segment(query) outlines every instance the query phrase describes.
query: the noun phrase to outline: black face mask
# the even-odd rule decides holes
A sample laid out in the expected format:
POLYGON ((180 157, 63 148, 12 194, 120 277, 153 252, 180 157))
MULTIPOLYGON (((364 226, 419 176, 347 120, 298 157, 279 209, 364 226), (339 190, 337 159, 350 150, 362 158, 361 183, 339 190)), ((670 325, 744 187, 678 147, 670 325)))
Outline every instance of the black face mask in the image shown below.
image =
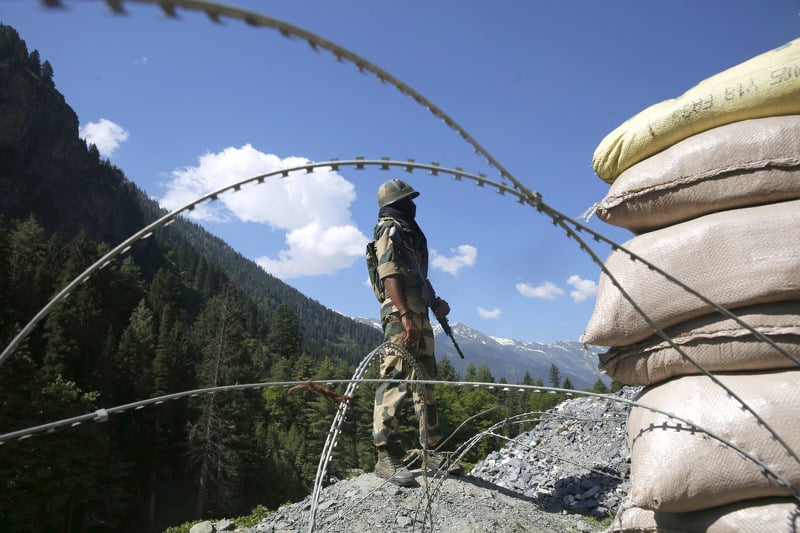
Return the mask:
POLYGON ((393 206, 397 209, 402 212, 411 220, 415 220, 416 210, 416 205, 412 199, 407 198, 394 203, 393 206))

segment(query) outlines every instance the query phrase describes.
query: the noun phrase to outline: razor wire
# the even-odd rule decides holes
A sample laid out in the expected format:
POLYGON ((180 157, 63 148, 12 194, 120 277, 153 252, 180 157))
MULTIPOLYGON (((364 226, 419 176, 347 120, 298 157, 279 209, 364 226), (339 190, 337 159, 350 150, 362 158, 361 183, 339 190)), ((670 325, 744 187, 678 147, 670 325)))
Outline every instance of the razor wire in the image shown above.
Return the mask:
MULTIPOLYGON (((459 458, 464 456, 467 452, 479 443, 483 438, 490 437, 494 437, 517 445, 550 457, 562 462, 571 464, 592 473, 623 481, 622 477, 575 462, 553 453, 542 450, 520 440, 521 434, 514 438, 510 438, 497 432, 508 424, 519 424, 531 421, 529 418, 533 414, 535 420, 541 420, 543 415, 547 415, 549 419, 596 420, 594 419, 581 419, 577 417, 566 415, 556 415, 551 412, 532 411, 524 413, 518 414, 500 421, 483 431, 473 436, 464 443, 457 451, 459 458)), ((612 420, 619 419, 619 417, 604 417, 600 420, 612 420)), ((618 399, 615 395, 613 398, 618 399)))
MULTIPOLYGON (((621 250, 635 260, 639 260, 670 281, 680 286, 754 334, 756 338, 765 342, 799 366, 800 361, 762 334, 722 307, 632 252, 569 218, 543 203, 540 194, 529 190, 506 169, 463 128, 440 108, 404 82, 355 53, 307 30, 272 17, 235 7, 199 0, 126 0, 131 3, 158 5, 167 17, 178 18, 177 7, 192 11, 203 11, 214 23, 219 23, 223 17, 243 21, 250 26, 276 29, 285 37, 298 37, 304 40, 315 50, 323 49, 329 51, 337 61, 346 60, 355 65, 358 71, 372 73, 382 82, 389 83, 427 109, 460 135, 479 154, 485 157, 489 165, 500 172, 501 179, 508 179, 522 203, 526 203, 551 217, 554 224, 561 226, 567 233, 568 238, 574 238, 582 250, 586 251, 657 335, 668 342, 670 346, 719 386, 738 400, 787 450, 800 463, 800 459, 758 415, 723 384, 674 343, 641 309, 607 269, 603 263, 585 244, 572 229, 564 224, 565 219, 574 225, 578 231, 587 230, 598 241, 604 241, 615 250, 621 250)), ((124 6, 125 0, 104 0, 112 12, 118 14, 125 13, 124 6)), ((43 0, 44 5, 48 7, 63 6, 62 0, 43 0)), ((5 350, 0 356, 0 364, 6 354, 5 350)))
POLYGON ((190 212, 203 202, 218 200, 223 193, 241 191, 243 186, 250 183, 263 184, 268 177, 288 178, 293 172, 302 171, 313 173, 316 168, 328 168, 336 172, 343 166, 363 170, 369 166, 374 166, 385 172, 392 168, 402 168, 407 172, 412 172, 416 169, 427 170, 432 177, 441 174, 450 175, 457 181, 470 180, 482 187, 488 186, 496 190, 498 194, 513 196, 519 203, 528 205, 550 218, 554 225, 560 226, 599 267, 636 311, 658 335, 717 385, 721 387, 755 417, 758 422, 778 440, 792 457, 800 464, 800 457, 763 419, 731 390, 681 348, 658 326, 650 318, 619 283, 603 262, 577 233, 584 230, 597 241, 605 243, 627 254, 632 260, 639 261, 671 282, 694 295, 721 313, 731 318, 800 366, 800 362, 762 333, 756 330, 726 309, 638 255, 551 207, 542 200, 540 195, 526 196, 504 184, 489 179, 483 174, 467 172, 462 167, 448 168, 435 163, 428 164, 418 163, 411 159, 405 161, 395 160, 385 157, 375 160, 359 157, 349 160, 333 160, 280 169, 246 178, 227 185, 199 197, 165 215, 138 231, 108 252, 75 278, 51 299, 19 332, 0 355, 0 365, 5 360, 57 303, 65 298, 77 287, 89 279, 94 272, 107 266, 114 258, 127 252, 136 242, 150 238, 157 229, 169 225, 181 214, 190 212))
MULTIPOLYGON (((545 392, 569 395, 589 396, 626 404, 630 407, 636 407, 660 414, 679 423, 672 427, 679 430, 684 427, 680 424, 685 424, 686 429, 703 433, 713 439, 734 450, 750 461, 756 464, 763 474, 772 476, 775 481, 790 491, 795 499, 800 500, 800 489, 762 460, 754 453, 744 449, 733 441, 711 430, 677 414, 632 400, 611 395, 571 389, 530 385, 516 385, 518 391, 529 390, 536 393, 541 393, 545 392)), ((508 420, 502 420, 487 430, 476 435, 470 439, 455 452, 458 461, 462 457, 483 438, 490 436, 513 440, 495 432, 508 420)), ((483 387, 490 389, 496 388, 496 383, 476 382, 453 382, 433 380, 413 380, 418 383, 441 385, 483 387)), ((561 461, 566 461, 595 473, 612 477, 607 473, 569 461, 561 457, 556 457, 561 461)), ((658 426, 651 426, 647 429, 670 429, 666 421, 658 426)), ((361 380, 365 382, 373 381, 378 382, 396 380, 361 380)), ((331 458, 326 456, 322 461, 326 464, 331 458)), ((423 476, 426 471, 423 464, 423 476)), ((560 418, 555 414, 552 418, 560 418)), ((311 523, 316 519, 312 516, 311 523)))
MULTIPOLYGON (((391 343, 383 343, 362 359, 352 376, 353 381, 348 384, 345 395, 348 399, 340 403, 325 441, 316 472, 309 515, 309 531, 313 532, 315 527, 318 504, 328 464, 332 458, 332 453, 337 444, 336 440, 341 430, 341 426, 346 418, 346 414, 350 404, 350 400, 358 387, 360 378, 365 374, 375 356, 383 353, 389 348, 391 343)), ((393 345, 392 348, 402 348, 397 345, 393 345)), ((403 348, 401 353, 406 352, 403 348)))
MULTIPOLYGON (((415 456, 409 461, 409 465, 420 459, 422 468, 422 473, 425 491, 425 506, 423 519, 430 519, 431 530, 435 532, 435 526, 434 517, 432 511, 432 501, 435 496, 442 487, 449 474, 448 470, 450 465, 461 461, 470 448, 464 448, 460 447, 450 455, 456 458, 452 460, 448 459, 444 464, 444 468, 440 467, 438 471, 434 472, 433 480, 431 482, 427 475, 427 448, 424 446, 422 450, 410 450, 408 455, 415 456)), ((499 406, 493 406, 471 416, 466 419, 445 438, 438 444, 434 452, 441 450, 445 443, 465 425, 474 419, 484 415, 498 407, 499 406)), ((417 515, 420 511, 421 504, 415 508, 414 523, 418 522, 417 515)), ((423 525, 423 531, 424 529, 425 520, 419 520, 423 525)))
MULTIPOLYGON (((571 220, 557 212, 550 218, 566 231, 570 238, 574 238, 582 248, 601 269, 630 304, 655 332, 660 337, 668 342, 672 348, 693 364, 696 368, 716 385, 720 387, 754 417, 758 423, 781 445, 794 460, 800 464, 800 458, 795 450, 750 406, 737 394, 723 383, 712 373, 705 368, 675 343, 644 311, 634 300, 611 273, 606 266, 576 233, 564 223, 564 220, 571 220)), ((724 308, 654 265, 626 249, 619 247, 633 259, 642 261, 651 269, 663 276, 671 282, 677 284, 685 290, 695 295, 724 314, 733 317, 743 324, 745 323, 724 308)), ((800 364, 796 359, 770 340, 770 344, 797 364, 800 364)), ((599 234, 582 225, 572 221, 579 230, 583 229, 600 238, 599 234)), ((540 208, 544 210, 549 207, 541 203, 540 208)), ((754 328, 747 326, 750 331, 755 332, 754 328)), ((758 332, 762 337, 767 338, 758 332)))
POLYGON ((87 268, 66 285, 39 310, 9 343, 0 355, 0 365, 31 332, 36 325, 50 312, 57 303, 65 298, 77 287, 88 280, 94 272, 106 267, 113 259, 129 251, 135 243, 150 238, 157 229, 170 225, 178 216, 193 211, 200 203, 217 200, 222 193, 240 191, 244 185, 254 182, 260 184, 271 177, 287 178, 292 172, 301 171, 312 174, 315 169, 328 167, 332 171, 338 171, 341 166, 351 166, 358 170, 362 170, 369 166, 375 166, 383 170, 393 168, 403 168, 408 172, 418 169, 428 170, 431 175, 435 176, 441 173, 452 175, 456 180, 469 179, 477 182, 480 186, 489 185, 497 189, 498 194, 507 194, 518 196, 520 204, 525 201, 524 197, 506 185, 489 180, 482 174, 474 174, 457 167, 453 169, 442 167, 436 163, 427 164, 418 163, 413 160, 395 161, 385 157, 377 160, 368 160, 360 156, 351 160, 343 160, 333 159, 328 161, 315 163, 311 162, 293 167, 279 169, 239 180, 201 196, 168 213, 136 232, 113 248, 87 268))
MULTIPOLYGON (((306 41, 314 51, 327 50, 337 62, 348 61, 353 64, 360 73, 371 73, 382 83, 388 83, 424 107, 462 137, 473 149, 478 154, 482 155, 488 164, 499 172, 502 179, 508 180, 517 191, 526 196, 538 196, 538 193, 532 193, 450 116, 432 102, 410 86, 388 72, 352 51, 309 31, 281 20, 255 12, 236 7, 200 0, 103 0, 114 14, 125 14, 124 3, 158 5, 166 17, 177 18, 178 13, 176 8, 204 12, 212 22, 219 23, 225 18, 242 21, 253 27, 261 27, 276 30, 286 38, 299 38, 306 41)), ((46 7, 63 7, 63 0, 41 0, 46 7)))
POLYGON ((348 385, 344 394, 347 400, 340 402, 333 420, 322 451, 316 472, 312 497, 310 522, 315 519, 320 493, 327 469, 333 451, 337 445, 337 438, 341 430, 341 425, 344 421, 352 398, 358 387, 361 379, 368 369, 374 357, 385 349, 383 343, 368 354, 359 364, 352 376, 353 380, 348 385))
POLYGON ((242 179, 205 194, 170 212, 138 231, 109 251, 70 282, 60 291, 25 325, 0 354, 0 364, 10 355, 40 321, 51 311, 55 304, 62 300, 96 271, 105 267, 116 257, 129 251, 136 242, 150 238, 157 229, 170 225, 179 215, 191 212, 202 202, 218 200, 222 193, 240 191, 244 185, 255 182, 261 184, 268 178, 278 176, 285 179, 293 172, 302 171, 313 173, 315 169, 327 167, 336 172, 342 167, 352 166, 356 170, 363 170, 368 166, 374 166, 385 172, 392 168, 401 168, 410 173, 416 170, 427 170, 432 177, 447 173, 457 181, 472 180, 480 187, 488 186, 496 190, 499 195, 515 196, 518 203, 529 205, 550 218, 554 224, 563 228, 570 239, 575 239, 579 246, 604 272, 654 331, 692 362, 692 358, 682 352, 660 328, 652 322, 646 314, 619 284, 611 272, 606 269, 602 261, 580 237, 577 232, 586 231, 596 242, 602 242, 628 255, 632 260, 641 262, 682 289, 696 296, 705 303, 751 332, 760 340, 765 342, 799 366, 800 361, 763 334, 723 307, 623 246, 558 211, 545 203, 537 192, 527 196, 504 184, 488 179, 484 174, 468 172, 459 167, 451 168, 443 167, 437 163, 419 163, 412 159, 404 161, 383 157, 379 159, 368 159, 358 157, 348 160, 331 159, 323 162, 311 162, 293 167, 280 169, 242 179), (576 231, 565 223, 575 226, 576 231))
MULTIPOLYGON (((110 408, 102 408, 90 413, 16 431, 0 435, 0 446, 12 440, 21 441, 42 433, 51 434, 58 429, 74 427, 89 421, 100 423, 108 421, 111 415, 133 410, 140 410, 150 405, 157 406, 171 400, 195 397, 205 394, 212 394, 270 387, 287 387, 309 384, 308 379, 303 381, 263 382, 212 387, 191 390, 159 396, 110 408)), ((761 472, 772 477, 778 484, 783 486, 791 492, 794 498, 800 500, 800 490, 782 475, 752 452, 745 449, 732 440, 718 434, 713 430, 674 413, 630 399, 607 394, 538 385, 515 385, 516 392, 529 391, 536 393, 549 393, 598 398, 648 410, 679 422, 674 428, 701 432, 737 452, 757 466, 761 472)), ((370 378, 350 379, 316 380, 330 386, 344 384, 383 383, 387 382, 423 385, 450 386, 495 389, 498 384, 490 382, 446 381, 438 380, 413 380, 370 378)), ((456 452, 459 459, 482 438, 487 435, 480 434, 472 438, 456 452)), ((332 460, 332 451, 335 446, 330 444, 322 455, 319 465, 326 465, 332 460)), ((665 421, 662 425, 648 427, 648 429, 669 429, 665 421)), ((507 421, 503 420, 494 426, 492 433, 507 421)), ((336 424, 340 425, 343 415, 336 424)), ((335 435, 330 441, 335 442, 335 435)))
MULTIPOLYGON (((548 411, 529 411, 527 412, 518 414, 498 422, 474 437, 476 445, 481 438, 486 436, 490 436, 508 441, 543 454, 574 465, 595 473, 622 480, 623 478, 611 475, 606 472, 600 471, 582 464, 564 459, 556 454, 537 449, 530 445, 522 442, 519 434, 517 437, 511 438, 495 432, 507 425, 515 425, 529 423, 532 421, 557 420, 569 420, 587 422, 593 422, 598 420, 607 421, 625 421, 626 419, 620 416, 596 418, 586 418, 563 414, 554 414, 548 411)), ((471 446, 464 451, 469 451, 471 446)))
MULTIPOLYGON (((501 179, 507 179, 520 198, 520 203, 527 203, 541 211, 540 206, 547 209, 554 222, 566 229, 570 237, 571 230, 562 225, 566 219, 578 229, 590 232, 596 240, 604 241, 615 249, 627 253, 632 259, 641 261, 651 268, 688 291, 753 333, 760 340, 766 342, 800 367, 800 360, 788 353, 771 340, 722 307, 678 281, 642 258, 610 240, 543 204, 540 193, 530 191, 487 151, 462 127, 444 111, 407 84, 354 52, 304 29, 281 20, 244 9, 201 0, 100 0, 105 2, 114 14, 125 14, 124 2, 153 5, 158 5, 167 17, 178 18, 177 8, 204 12, 214 23, 220 23, 223 17, 242 21, 251 26, 278 30, 281 35, 288 38, 297 37, 305 40, 313 50, 323 49, 329 51, 336 61, 348 60, 362 73, 367 72, 374 74, 381 83, 389 83, 427 109, 438 118, 442 119, 449 128, 455 131, 479 154, 485 157, 488 164, 500 172, 501 179)), ((63 0, 41 0, 45 7, 63 7, 63 0)), ((693 362, 689 356, 675 346, 668 337, 662 336, 686 358, 693 362)), ((655 332, 661 336, 663 332, 648 321, 655 332)), ((634 305, 645 320, 649 319, 634 305)), ((583 250, 585 245, 576 237, 583 250)), ((632 303, 627 293, 622 294, 632 303)), ((605 274, 611 276, 609 272, 604 269, 605 274)), ((4 355, 0 354, 0 363, 4 355)))
MULTIPOLYGON (((382 82, 391 84, 444 121, 449 128, 455 130, 476 152, 484 157, 490 166, 499 171, 501 178, 511 182, 511 190, 504 184, 495 184, 501 193, 514 191, 522 203, 526 203, 549 216, 554 223, 565 230, 568 238, 574 238, 579 245, 591 258, 657 335, 669 343, 671 347, 735 399, 783 446, 796 461, 800 462, 796 454, 764 420, 713 375, 682 350, 646 314, 622 287, 597 256, 565 221, 573 225, 578 232, 586 230, 597 241, 602 241, 627 254, 631 259, 640 261, 670 281, 698 297, 717 311, 730 318, 778 351, 800 366, 800 362, 770 339, 721 306, 711 301, 673 277, 632 252, 556 211, 542 202, 540 195, 527 189, 472 137, 447 114, 412 88, 379 67, 344 48, 303 29, 273 18, 237 8, 225 6, 216 3, 192 0, 128 0, 129 3, 157 4, 167 16, 177 17, 176 7, 203 12, 213 21, 218 23, 224 17, 240 20, 251 26, 276 29, 285 37, 298 37, 307 41, 313 50, 324 49, 332 53, 337 61, 346 60, 354 64, 359 72, 371 72, 382 82)), ((86 280, 93 271, 106 265, 113 257, 127 251, 132 243, 150 236, 153 230, 170 222, 185 209, 190 211, 200 201, 217 198, 213 192, 204 197, 158 220, 114 249, 68 285, 35 316, 0 355, 0 363, 7 357, 30 331, 49 311, 55 303, 67 295, 77 285, 86 280)), ((123 13, 124 0, 104 0, 114 13, 123 13)), ((60 0, 42 0, 46 8, 64 5, 60 0)), ((94 415, 98 420, 108 415, 99 410, 94 415)), ((481 176, 479 184, 490 182, 481 176)), ((220 194, 230 188, 226 187, 216 192, 220 194)))
MULTIPOLYGON (((501 179, 507 179, 520 197, 520 201, 542 210, 546 208, 554 222, 564 228, 571 239, 572 231, 562 224, 566 219, 579 230, 587 230, 597 241, 604 241, 614 249, 627 253, 633 260, 638 260, 701 299, 718 311, 754 334, 756 338, 767 343, 773 348, 800 366, 800 361, 763 334, 750 326, 727 310, 675 279, 637 255, 586 227, 581 225, 542 203, 540 194, 529 190, 502 165, 463 128, 441 109, 410 86, 381 68, 355 53, 309 31, 281 20, 233 6, 226 6, 218 3, 199 0, 126 0, 131 3, 158 5, 167 17, 178 18, 177 8, 204 12, 214 23, 220 23, 223 17, 243 21, 250 26, 261 27, 278 30, 281 35, 288 38, 296 37, 305 40, 313 50, 323 49, 329 51, 336 61, 348 60, 362 73, 367 72, 374 74, 380 82, 390 84, 438 117, 451 129, 455 131, 479 154, 485 157, 488 164, 500 172, 501 179)), ((682 350, 651 321, 625 291, 620 291, 655 332, 702 372, 710 375, 682 350)), ((125 0, 104 0, 114 14, 123 14, 125 0)), ((63 7, 63 0, 41 0, 46 7, 63 7)), ((619 285, 599 259, 592 255, 592 258, 620 289, 619 285)), ((581 248, 587 250, 584 243, 574 235, 581 248)), ((2 363, 4 352, 0 357, 2 363)))

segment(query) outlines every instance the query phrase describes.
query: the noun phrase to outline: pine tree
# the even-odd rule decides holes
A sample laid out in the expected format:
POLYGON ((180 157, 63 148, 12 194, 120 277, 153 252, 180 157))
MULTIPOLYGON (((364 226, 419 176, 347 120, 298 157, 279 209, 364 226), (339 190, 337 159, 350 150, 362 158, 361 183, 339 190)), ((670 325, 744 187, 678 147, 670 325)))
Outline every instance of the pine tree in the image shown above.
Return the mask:
MULTIPOLYGON (((119 261, 113 263, 92 277, 101 292, 102 304, 107 320, 111 322, 117 331, 123 331, 129 321, 131 314, 145 296, 145 284, 140 270, 133 258, 129 256, 119 261)), ((97 256, 104 255, 107 245, 102 244, 97 247, 97 256)), ((153 308, 148 308, 154 313, 153 308)))
POLYGON ((550 384, 552 387, 559 388, 561 381, 561 377, 559 368, 553 363, 550 368, 549 373, 550 384))
POLYGON ((18 33, 13 27, 0 23, 0 60, 5 60, 9 59, 21 61, 27 60, 28 54, 26 43, 20 37, 18 33))
MULTIPOLYGON (((371 471, 375 463, 376 453, 372 438, 373 426, 373 410, 377 383, 361 383, 356 390, 354 398, 351 402, 351 409, 347 420, 352 422, 352 433, 355 437, 355 442, 353 443, 356 467, 366 470, 371 471)), ((379 378, 378 361, 374 359, 363 377, 367 379, 375 379, 379 378)))
POLYGON ((53 79, 54 75, 54 71, 52 66, 49 61, 45 60, 42 65, 41 76, 43 80, 46 84, 52 88, 55 88, 54 80, 53 79))
POLYGON ((477 382, 477 368, 474 363, 471 362, 466 365, 464 380, 471 382, 477 382))
POLYGON ((154 390, 153 375, 153 361, 155 357, 156 343, 156 333, 154 327, 154 319, 152 311, 148 308, 143 298, 131 315, 129 324, 122 334, 114 361, 114 365, 117 374, 116 383, 117 397, 115 403, 127 403, 146 398, 150 396, 154 390))
MULTIPOLYGON (((466 416, 458 422, 467 422, 463 427, 464 434, 472 436, 480 434, 489 429, 497 420, 503 416, 503 412, 495 413, 491 411, 501 404, 496 394, 486 388, 478 387, 466 391, 459 397, 466 416)), ((470 453, 469 460, 475 461, 491 452, 498 445, 494 439, 484 438, 478 444, 470 453)))
POLYGON ((38 77, 41 75, 41 62, 40 53, 35 48, 29 55, 27 65, 30 70, 38 77))
POLYGON ((7 302, 0 306, 0 345, 5 346, 11 339, 13 334, 12 327, 12 318, 13 314, 11 301, 10 266, 9 258, 10 254, 10 247, 9 242, 10 232, 1 216, 0 219, 0 302, 7 302))
MULTIPOLYGON (((196 517, 202 517, 208 506, 226 508, 242 486, 236 484, 244 466, 241 461, 241 441, 248 441, 245 447, 254 445, 253 429, 249 419, 253 411, 253 397, 242 392, 225 396, 225 402, 219 394, 207 394, 198 407, 200 411, 199 418, 192 425, 190 432, 190 452, 197 466, 198 492, 195 510, 196 517)), ((221 294, 210 299, 194 325, 194 336, 202 358, 198 375, 199 385, 208 387, 247 382, 253 377, 249 356, 243 348, 245 339, 241 313, 241 298, 229 284, 223 290, 221 294)))
MULTIPOLYGON (((105 427, 94 424, 84 424, 54 434, 5 444, 3 448, 3 459, 0 463, 0 523, 8 531, 81 531, 102 530, 110 524, 119 524, 131 519, 131 502, 126 492, 132 481, 118 467, 117 458, 112 458, 105 427)), ((21 385, 31 392, 19 412, 24 418, 34 413, 40 424, 96 410, 95 395, 83 392, 74 383, 59 377, 45 383, 43 375, 34 372, 29 375, 30 380, 21 385)), ((20 370, 20 363, 33 365, 25 353, 17 353, 4 370, 20 370)), ((14 392, 12 388, 4 386, 4 408, 14 392)), ((30 427, 34 419, 27 419, 22 427, 30 427)), ((18 381, 23 376, 18 373, 12 376, 18 381)))
POLYGON ((164 395, 189 389, 194 386, 192 363, 189 353, 188 333, 183 320, 176 317, 172 307, 168 305, 161 310, 160 321, 155 350, 155 354, 152 362, 153 390, 153 395, 164 395))
POLYGON ((484 363, 480 364, 475 371, 473 379, 468 380, 483 383, 494 383, 495 379, 492 374, 488 366, 484 363))
POLYGON ((266 340, 270 355, 274 358, 291 360, 299 356, 302 352, 303 336, 300 329, 299 323, 295 314, 287 304, 283 303, 278 306, 271 319, 269 331, 266 340))
POLYGON ((20 324, 26 324, 46 304, 53 289, 54 280, 49 263, 59 261, 58 257, 48 253, 48 245, 44 230, 32 216, 25 220, 16 224, 8 240, 8 278, 9 302, 13 302, 16 310, 12 315, 12 320, 20 324))
POLYGON ((95 163, 99 163, 100 159, 100 153, 98 147, 93 143, 92 143, 88 145, 87 150, 90 156, 92 161, 95 163))
MULTIPOLYGON (((318 392, 306 396, 306 401, 304 407, 304 417, 307 422, 307 432, 305 442, 305 452, 301 462, 301 470, 307 482, 312 482, 318 468, 321 453, 328 436, 332 423, 340 404, 332 395, 344 394, 344 387, 340 386, 336 387, 324 385, 326 379, 347 379, 341 365, 337 366, 329 357, 317 363, 312 375, 313 381, 320 387, 330 392, 330 397, 318 392)), ((330 466, 329 474, 341 474, 344 468, 356 466, 351 457, 341 456, 330 466)), ((347 441, 347 435, 340 435, 339 441, 347 441)))
POLYGON ((147 294, 148 304, 155 314, 159 323, 163 320, 162 316, 168 307, 174 315, 175 311, 182 308, 181 287, 180 282, 176 276, 171 271, 164 269, 159 269, 155 274, 149 286, 147 294))
POLYGON ((437 379, 444 381, 460 381, 461 378, 448 357, 437 359, 437 379))
POLYGON ((107 336, 107 332, 97 289, 90 282, 77 288, 47 316, 44 326, 46 345, 46 351, 43 362, 43 372, 52 379, 59 375, 68 380, 83 383, 92 375, 95 368, 96 355, 102 353, 101 349, 107 336))
POLYGON ((601 394, 607 394, 609 391, 608 386, 601 380, 603 379, 598 378, 592 388, 592 392, 598 393, 601 394))
MULTIPOLYGON (((512 401, 513 411, 514 414, 521 414, 529 412, 530 399, 535 393, 531 390, 526 388, 522 390, 514 392, 512 401)), ((520 424, 519 429, 521 433, 530 430, 533 426, 538 417, 531 417, 520 424)), ((521 384, 529 387, 535 385, 535 383, 529 372, 526 371, 523 377, 521 384)))

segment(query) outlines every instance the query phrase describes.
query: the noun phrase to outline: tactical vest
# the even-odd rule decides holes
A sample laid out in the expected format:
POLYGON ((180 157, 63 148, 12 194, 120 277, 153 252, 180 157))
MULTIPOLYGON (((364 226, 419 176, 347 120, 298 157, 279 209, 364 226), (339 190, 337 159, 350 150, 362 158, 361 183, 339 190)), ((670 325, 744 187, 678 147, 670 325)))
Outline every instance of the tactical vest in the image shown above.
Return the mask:
POLYGON ((428 257, 427 244, 416 238, 416 232, 410 230, 404 227, 404 225, 394 218, 386 217, 380 218, 374 229, 373 241, 367 242, 365 256, 369 278, 374 293, 379 303, 383 303, 386 298, 385 289, 378 273, 378 260, 376 252, 375 243, 385 231, 389 231, 392 226, 396 227, 398 231, 403 232, 405 242, 410 243, 410 251, 415 257, 424 276, 427 277, 428 257))

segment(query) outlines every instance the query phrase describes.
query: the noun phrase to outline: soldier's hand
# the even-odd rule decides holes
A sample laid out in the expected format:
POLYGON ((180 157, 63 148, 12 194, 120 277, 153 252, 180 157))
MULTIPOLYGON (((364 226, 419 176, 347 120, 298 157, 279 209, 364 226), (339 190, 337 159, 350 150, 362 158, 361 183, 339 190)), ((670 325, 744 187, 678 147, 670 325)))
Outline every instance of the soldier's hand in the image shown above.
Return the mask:
POLYGON ((401 316, 401 322, 405 331, 405 336, 402 343, 407 346, 411 346, 416 345, 419 340, 420 332, 413 319, 413 315, 411 312, 407 312, 401 316))
POLYGON ((434 313, 437 318, 446 317, 450 312, 450 307, 447 301, 437 297, 437 305, 435 309, 434 308, 434 313))

